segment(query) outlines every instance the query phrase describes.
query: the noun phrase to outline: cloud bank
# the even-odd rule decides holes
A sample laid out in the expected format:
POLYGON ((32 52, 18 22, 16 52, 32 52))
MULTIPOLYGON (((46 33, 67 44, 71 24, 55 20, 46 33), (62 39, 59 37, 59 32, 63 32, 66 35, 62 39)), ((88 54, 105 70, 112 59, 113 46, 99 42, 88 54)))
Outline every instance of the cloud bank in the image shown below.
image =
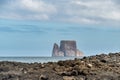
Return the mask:
POLYGON ((0 18, 3 19, 13 19, 28 20, 32 20, 49 21, 66 22, 82 24, 103 24, 115 25, 119 26, 120 24, 120 4, 119 6, 120 1, 118 0, 58 0, 60 1, 56 0, 0 0, 0 18))

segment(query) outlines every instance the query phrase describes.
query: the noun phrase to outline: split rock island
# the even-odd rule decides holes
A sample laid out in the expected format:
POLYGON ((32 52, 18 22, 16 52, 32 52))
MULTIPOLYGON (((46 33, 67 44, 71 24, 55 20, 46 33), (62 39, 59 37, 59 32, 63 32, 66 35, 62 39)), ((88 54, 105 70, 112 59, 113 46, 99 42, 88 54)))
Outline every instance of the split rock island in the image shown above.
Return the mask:
POLYGON ((78 50, 76 45, 76 41, 72 40, 61 40, 60 43, 60 47, 58 44, 54 43, 53 47, 52 56, 58 56, 69 57, 73 56, 71 57, 78 57, 83 56, 83 53, 79 50, 78 50))

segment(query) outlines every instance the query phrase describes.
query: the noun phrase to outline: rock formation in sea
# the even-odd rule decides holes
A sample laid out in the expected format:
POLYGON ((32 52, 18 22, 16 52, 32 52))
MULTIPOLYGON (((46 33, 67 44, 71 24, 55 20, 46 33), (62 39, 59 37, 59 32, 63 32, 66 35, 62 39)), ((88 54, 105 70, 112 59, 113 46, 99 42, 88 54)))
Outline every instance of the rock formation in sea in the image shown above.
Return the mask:
POLYGON ((62 51, 61 52, 59 47, 55 42, 53 48, 53 52, 52 56, 64 56, 64 53, 62 51))
POLYGON ((78 56, 76 57, 80 56, 83 56, 83 53, 79 50, 78 50, 76 45, 76 41, 70 40, 62 40, 60 43, 60 48, 58 44, 54 43, 52 54, 52 56, 66 56, 64 57, 71 56, 78 56))

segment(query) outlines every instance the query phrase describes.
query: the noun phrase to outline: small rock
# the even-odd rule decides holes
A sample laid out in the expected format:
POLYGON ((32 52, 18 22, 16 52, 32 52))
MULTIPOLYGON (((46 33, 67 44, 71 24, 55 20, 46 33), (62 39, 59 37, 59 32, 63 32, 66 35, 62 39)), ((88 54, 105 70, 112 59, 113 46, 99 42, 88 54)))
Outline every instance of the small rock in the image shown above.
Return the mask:
POLYGON ((78 75, 78 71, 77 70, 73 70, 71 73, 71 75, 76 76, 78 75))
POLYGON ((63 76, 63 80, 75 80, 77 79, 73 76, 63 76))
POLYGON ((104 59, 103 59, 99 61, 102 61, 100 62, 106 63, 108 61, 104 59))
POLYGON ((40 80, 48 80, 48 77, 44 75, 41 75, 39 79, 40 80))
POLYGON ((78 80, 85 80, 83 78, 79 78, 78 80))
POLYGON ((87 67, 92 68, 93 65, 91 64, 87 64, 87 67))
POLYGON ((84 61, 81 61, 81 63, 84 63, 84 61))
POLYGON ((60 75, 65 76, 72 76, 71 73, 72 72, 67 72, 65 71, 60 73, 62 74, 60 75))
POLYGON ((22 73, 26 74, 28 72, 27 68, 22 68, 19 70, 23 72, 22 73))
POLYGON ((83 75, 85 76, 89 74, 89 71, 88 70, 84 70, 82 71, 78 74, 83 75))
POLYGON ((43 64, 42 63, 41 68, 45 68, 45 65, 43 64))

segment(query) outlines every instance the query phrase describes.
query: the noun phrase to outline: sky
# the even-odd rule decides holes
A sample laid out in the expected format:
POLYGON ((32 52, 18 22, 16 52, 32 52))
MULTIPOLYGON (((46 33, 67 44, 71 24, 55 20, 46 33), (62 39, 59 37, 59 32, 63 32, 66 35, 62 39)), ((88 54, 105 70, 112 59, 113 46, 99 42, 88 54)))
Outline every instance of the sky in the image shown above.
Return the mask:
POLYGON ((94 55, 104 53, 116 52, 120 52, 120 4, 120 0, 0 0, 0 56, 51 56, 52 54, 52 50, 54 42, 55 43, 59 44, 61 40, 76 40, 77 44, 77 48, 82 51, 85 55, 94 55))

